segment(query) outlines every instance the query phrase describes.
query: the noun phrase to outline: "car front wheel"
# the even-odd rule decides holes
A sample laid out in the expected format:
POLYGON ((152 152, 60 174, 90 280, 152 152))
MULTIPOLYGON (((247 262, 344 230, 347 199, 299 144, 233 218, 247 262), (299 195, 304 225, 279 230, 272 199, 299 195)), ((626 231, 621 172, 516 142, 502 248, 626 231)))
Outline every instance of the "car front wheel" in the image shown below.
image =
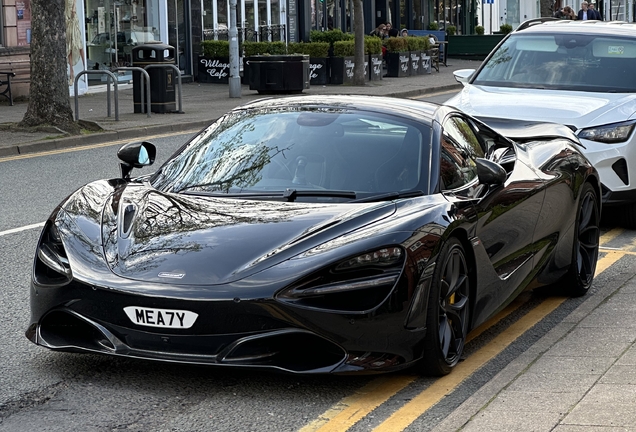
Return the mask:
POLYGON ((430 292, 427 313, 427 327, 422 362, 423 372, 428 375, 435 376, 442 376, 448 374, 459 361, 463 352, 468 327, 470 282, 466 256, 461 242, 455 238, 450 238, 442 248, 433 276, 430 292))
POLYGON ((573 246, 572 263, 567 278, 568 290, 570 295, 575 296, 581 296, 587 293, 592 283, 598 258, 599 246, 599 237, 600 233, 599 226, 600 218, 597 193, 590 183, 585 183, 582 188, 578 205, 573 246))

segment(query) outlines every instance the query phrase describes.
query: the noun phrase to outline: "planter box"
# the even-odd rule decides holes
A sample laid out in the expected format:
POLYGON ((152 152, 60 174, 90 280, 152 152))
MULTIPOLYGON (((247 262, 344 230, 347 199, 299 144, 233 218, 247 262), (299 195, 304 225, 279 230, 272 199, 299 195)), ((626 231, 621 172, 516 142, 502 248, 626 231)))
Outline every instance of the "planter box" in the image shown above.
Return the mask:
POLYGON ((353 82, 353 77, 354 57, 331 57, 331 72, 330 83, 338 85, 343 84, 349 84, 353 82))
MULTIPOLYGON (((330 69, 331 71, 331 75, 330 84, 353 84, 354 80, 355 57, 332 57, 330 61, 331 65, 330 69)), ((369 77, 369 60, 367 59, 364 64, 364 76, 369 77)))
POLYGON ((369 72, 369 81, 377 81, 382 79, 383 70, 382 69, 382 64, 383 62, 381 54, 369 54, 369 63, 370 67, 368 68, 369 72))
POLYGON ((405 77, 410 75, 410 54, 407 50, 406 52, 392 53, 386 53, 387 69, 387 76, 392 77, 405 77))
POLYGON ((310 74, 310 85, 325 85, 329 83, 330 72, 329 67, 330 65, 329 58, 310 58, 309 62, 310 74))
POLYGON ((304 89, 309 88, 310 82, 309 55, 276 55, 258 56, 258 55, 245 58, 248 65, 248 81, 250 90, 256 90, 261 94, 290 93, 301 93, 304 89))
POLYGON ((494 34, 492 35, 453 35, 448 37, 447 55, 450 57, 467 59, 484 60, 487 56, 499 43, 507 35, 501 34, 494 34))
POLYGON ((410 75, 421 75, 422 73, 421 71, 422 53, 418 51, 410 51, 410 75))
POLYGON ((229 84, 230 66, 229 58, 207 58, 199 55, 198 70, 198 82, 203 83, 208 83, 229 84))
POLYGON ((241 84, 246 85, 250 84, 249 83, 249 64, 247 61, 247 57, 242 57, 243 71, 243 73, 241 77, 241 84))
POLYGON ((421 53, 421 63, 420 74, 431 74, 432 72, 432 65, 431 58, 426 51, 425 51, 421 53))

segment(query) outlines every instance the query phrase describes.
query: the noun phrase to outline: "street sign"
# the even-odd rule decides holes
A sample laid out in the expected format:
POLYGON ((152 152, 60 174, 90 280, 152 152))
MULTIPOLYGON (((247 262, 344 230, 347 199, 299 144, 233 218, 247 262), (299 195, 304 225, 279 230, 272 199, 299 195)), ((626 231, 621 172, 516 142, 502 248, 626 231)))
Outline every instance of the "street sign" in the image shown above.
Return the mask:
POLYGON ((494 0, 482 0, 482 3, 485 4, 494 4, 494 0))

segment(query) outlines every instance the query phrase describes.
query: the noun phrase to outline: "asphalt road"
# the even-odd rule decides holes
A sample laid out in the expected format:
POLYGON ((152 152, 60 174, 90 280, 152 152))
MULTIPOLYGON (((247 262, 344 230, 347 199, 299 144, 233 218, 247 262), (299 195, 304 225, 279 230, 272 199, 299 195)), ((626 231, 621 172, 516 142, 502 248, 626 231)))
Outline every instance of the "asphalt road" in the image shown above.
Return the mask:
MULTIPOLYGON (((349 430, 365 431, 376 427, 404 404, 434 384, 437 380, 418 377, 413 370, 384 377, 301 376, 187 366, 122 359, 103 356, 56 353, 31 344, 23 335, 28 321, 29 281, 33 255, 40 229, 29 226, 43 222, 55 206, 72 191, 91 180, 119 176, 116 155, 117 145, 0 162, 0 351, 0 431, 109 431, 122 429, 144 431, 295 431, 313 425, 333 407, 362 389, 394 382, 409 382, 408 386, 391 394, 349 430)), ((413 431, 430 430, 508 364, 524 352, 579 305, 585 299, 571 299, 563 303, 532 329, 514 340, 476 374, 470 375, 451 393, 419 417, 406 429, 413 431)), ((523 304, 467 345, 467 357, 509 330, 509 324, 543 303, 546 297, 537 294, 525 296, 523 304)), ((152 140, 158 147, 157 164, 161 163, 189 137, 178 135, 152 140)), ((595 283, 602 284, 613 278, 625 278, 634 264, 633 256, 607 269, 595 283)), ((429 98, 440 102, 448 98, 447 94, 429 98)), ((604 232, 615 228, 607 225, 604 232)))

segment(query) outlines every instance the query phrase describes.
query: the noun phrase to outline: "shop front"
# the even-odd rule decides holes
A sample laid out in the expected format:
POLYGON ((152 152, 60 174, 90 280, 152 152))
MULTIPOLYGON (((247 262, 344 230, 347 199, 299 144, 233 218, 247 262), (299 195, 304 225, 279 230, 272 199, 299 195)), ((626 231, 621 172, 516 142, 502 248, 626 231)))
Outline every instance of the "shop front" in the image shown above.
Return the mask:
MULTIPOLYGON (((152 41, 166 41, 167 37, 166 20, 166 4, 160 0, 84 0, 84 27, 86 51, 86 69, 93 70, 110 70, 120 67, 127 67, 132 66, 132 50, 135 46, 152 41)), ((89 79, 90 84, 100 84, 105 82, 107 76, 103 75, 90 74, 89 79)), ((128 82, 131 78, 131 72, 118 75, 121 81, 128 82)))
MULTIPOLYGON (((286 29, 287 15, 285 0, 237 0, 237 28, 240 41, 287 41, 286 29)), ((203 0, 203 39, 208 40, 228 40, 229 20, 230 7, 229 0, 203 0)))

